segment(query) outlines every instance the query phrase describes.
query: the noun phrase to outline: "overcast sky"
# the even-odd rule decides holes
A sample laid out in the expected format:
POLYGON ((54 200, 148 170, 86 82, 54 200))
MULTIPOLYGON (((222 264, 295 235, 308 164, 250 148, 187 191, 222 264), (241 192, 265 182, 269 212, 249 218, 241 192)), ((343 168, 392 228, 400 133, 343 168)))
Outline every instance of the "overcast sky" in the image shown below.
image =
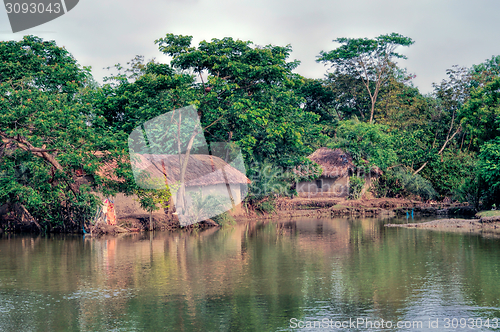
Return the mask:
POLYGON ((445 79, 445 70, 455 64, 468 67, 500 54, 500 1, 496 0, 420 0, 416 1, 396 0, 371 1, 367 0, 312 0, 308 1, 284 0, 267 1, 261 0, 175 0, 165 1, 147 0, 142 2, 126 0, 81 0, 75 8, 63 16, 37 27, 14 34, 11 30, 5 9, 0 9, 0 40, 20 40, 23 35, 32 34, 48 40, 54 40, 73 54, 81 65, 92 66, 95 79, 99 82, 109 72, 102 69, 120 62, 124 64, 136 55, 143 55, 148 59, 155 57, 158 61, 169 61, 157 49, 154 40, 170 33, 194 36, 193 44, 197 45, 199 41, 227 37, 252 41, 258 45, 292 45, 293 51, 291 58, 300 60, 301 64, 295 71, 306 77, 315 78, 324 77, 327 67, 314 61, 321 50, 329 51, 337 46, 332 40, 341 37, 375 37, 381 34, 396 32, 412 38, 416 43, 410 47, 397 49, 408 56, 408 60, 400 60, 400 66, 417 75, 413 82, 423 93, 432 92, 432 83, 445 79))

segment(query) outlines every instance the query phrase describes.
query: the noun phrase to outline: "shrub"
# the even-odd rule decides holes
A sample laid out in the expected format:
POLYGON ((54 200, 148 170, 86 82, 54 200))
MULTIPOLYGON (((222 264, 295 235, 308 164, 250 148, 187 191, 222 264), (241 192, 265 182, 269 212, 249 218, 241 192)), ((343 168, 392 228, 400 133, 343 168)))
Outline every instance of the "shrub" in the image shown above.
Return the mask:
POLYGON ((271 213, 275 211, 276 200, 278 196, 291 196, 295 191, 291 190, 291 182, 289 172, 283 172, 282 168, 276 167, 272 164, 268 162, 264 162, 249 169, 249 177, 252 181, 248 188, 248 194, 245 199, 245 203, 260 212, 271 213))
POLYGON ((410 171, 402 167, 398 167, 386 171, 379 179, 375 187, 375 191, 378 197, 407 197, 411 195, 418 196, 426 200, 435 198, 437 194, 433 187, 431 182, 418 174, 414 174, 410 171))
POLYGON ((360 198, 361 197, 361 193, 365 182, 363 178, 355 176, 351 176, 349 179, 349 194, 348 198, 351 199, 356 200, 360 198))
POLYGON ((220 226, 230 225, 234 225, 236 222, 234 218, 227 212, 227 211, 214 217, 210 218, 220 226))

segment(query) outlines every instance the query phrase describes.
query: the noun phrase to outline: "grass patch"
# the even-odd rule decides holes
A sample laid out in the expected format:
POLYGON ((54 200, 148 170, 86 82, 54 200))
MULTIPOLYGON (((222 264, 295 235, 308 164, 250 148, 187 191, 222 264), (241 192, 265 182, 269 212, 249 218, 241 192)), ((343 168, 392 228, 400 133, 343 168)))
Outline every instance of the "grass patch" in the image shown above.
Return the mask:
POLYGON ((216 222, 219 226, 231 225, 235 225, 236 223, 236 221, 233 216, 231 216, 227 211, 223 213, 213 217, 211 219, 216 222))
POLYGON ((500 216, 500 210, 488 210, 484 211, 481 211, 476 214, 479 218, 485 217, 489 217, 500 216))

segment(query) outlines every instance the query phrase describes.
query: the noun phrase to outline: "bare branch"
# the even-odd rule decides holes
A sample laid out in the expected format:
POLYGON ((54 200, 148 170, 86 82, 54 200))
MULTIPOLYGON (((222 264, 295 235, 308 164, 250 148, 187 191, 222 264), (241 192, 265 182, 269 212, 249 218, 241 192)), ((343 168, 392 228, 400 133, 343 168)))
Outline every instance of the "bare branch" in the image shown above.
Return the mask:
MULTIPOLYGON (((447 138, 443 145, 437 154, 440 155, 441 155, 450 141, 461 131, 461 127, 459 127, 454 133, 451 137, 447 138)), ((425 162, 420 168, 416 170, 413 174, 414 175, 418 174, 428 163, 429 162, 425 162)))
MULTIPOLYGON (((33 153, 36 156, 42 158, 53 166, 57 169, 65 173, 64 169, 59 162, 55 159, 53 155, 49 154, 46 149, 42 149, 34 147, 31 143, 24 138, 19 135, 15 138, 9 137, 4 133, 0 131, 0 136, 3 142, 12 142, 17 143, 18 147, 25 151, 33 153)), ((77 185, 73 183, 69 183, 69 182, 65 180, 66 183, 76 197, 79 193, 79 189, 77 185)))

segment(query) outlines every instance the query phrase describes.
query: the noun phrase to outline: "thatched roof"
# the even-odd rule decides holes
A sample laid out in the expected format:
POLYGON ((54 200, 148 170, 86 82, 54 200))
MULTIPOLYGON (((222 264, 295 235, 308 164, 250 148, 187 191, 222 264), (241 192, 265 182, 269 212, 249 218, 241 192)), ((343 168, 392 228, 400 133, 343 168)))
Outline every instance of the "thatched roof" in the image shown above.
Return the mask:
MULTIPOLYGON (((190 154, 188 162, 184 182, 186 187, 195 186, 204 186, 228 183, 229 184, 247 184, 251 182, 245 175, 238 170, 227 163, 219 157, 207 155, 190 154)), ((141 154, 137 154, 131 157, 132 165, 138 170, 144 171, 149 176, 154 179, 165 179, 166 175, 168 184, 180 181, 180 168, 179 155, 163 155, 141 154)), ((181 155, 183 159, 186 155, 181 155)))
POLYGON ((352 162, 352 157, 341 149, 337 149, 333 150, 325 147, 322 147, 307 157, 322 167, 323 171, 322 176, 329 177, 336 177, 347 176, 349 175, 349 171, 354 172, 355 166, 352 162))

